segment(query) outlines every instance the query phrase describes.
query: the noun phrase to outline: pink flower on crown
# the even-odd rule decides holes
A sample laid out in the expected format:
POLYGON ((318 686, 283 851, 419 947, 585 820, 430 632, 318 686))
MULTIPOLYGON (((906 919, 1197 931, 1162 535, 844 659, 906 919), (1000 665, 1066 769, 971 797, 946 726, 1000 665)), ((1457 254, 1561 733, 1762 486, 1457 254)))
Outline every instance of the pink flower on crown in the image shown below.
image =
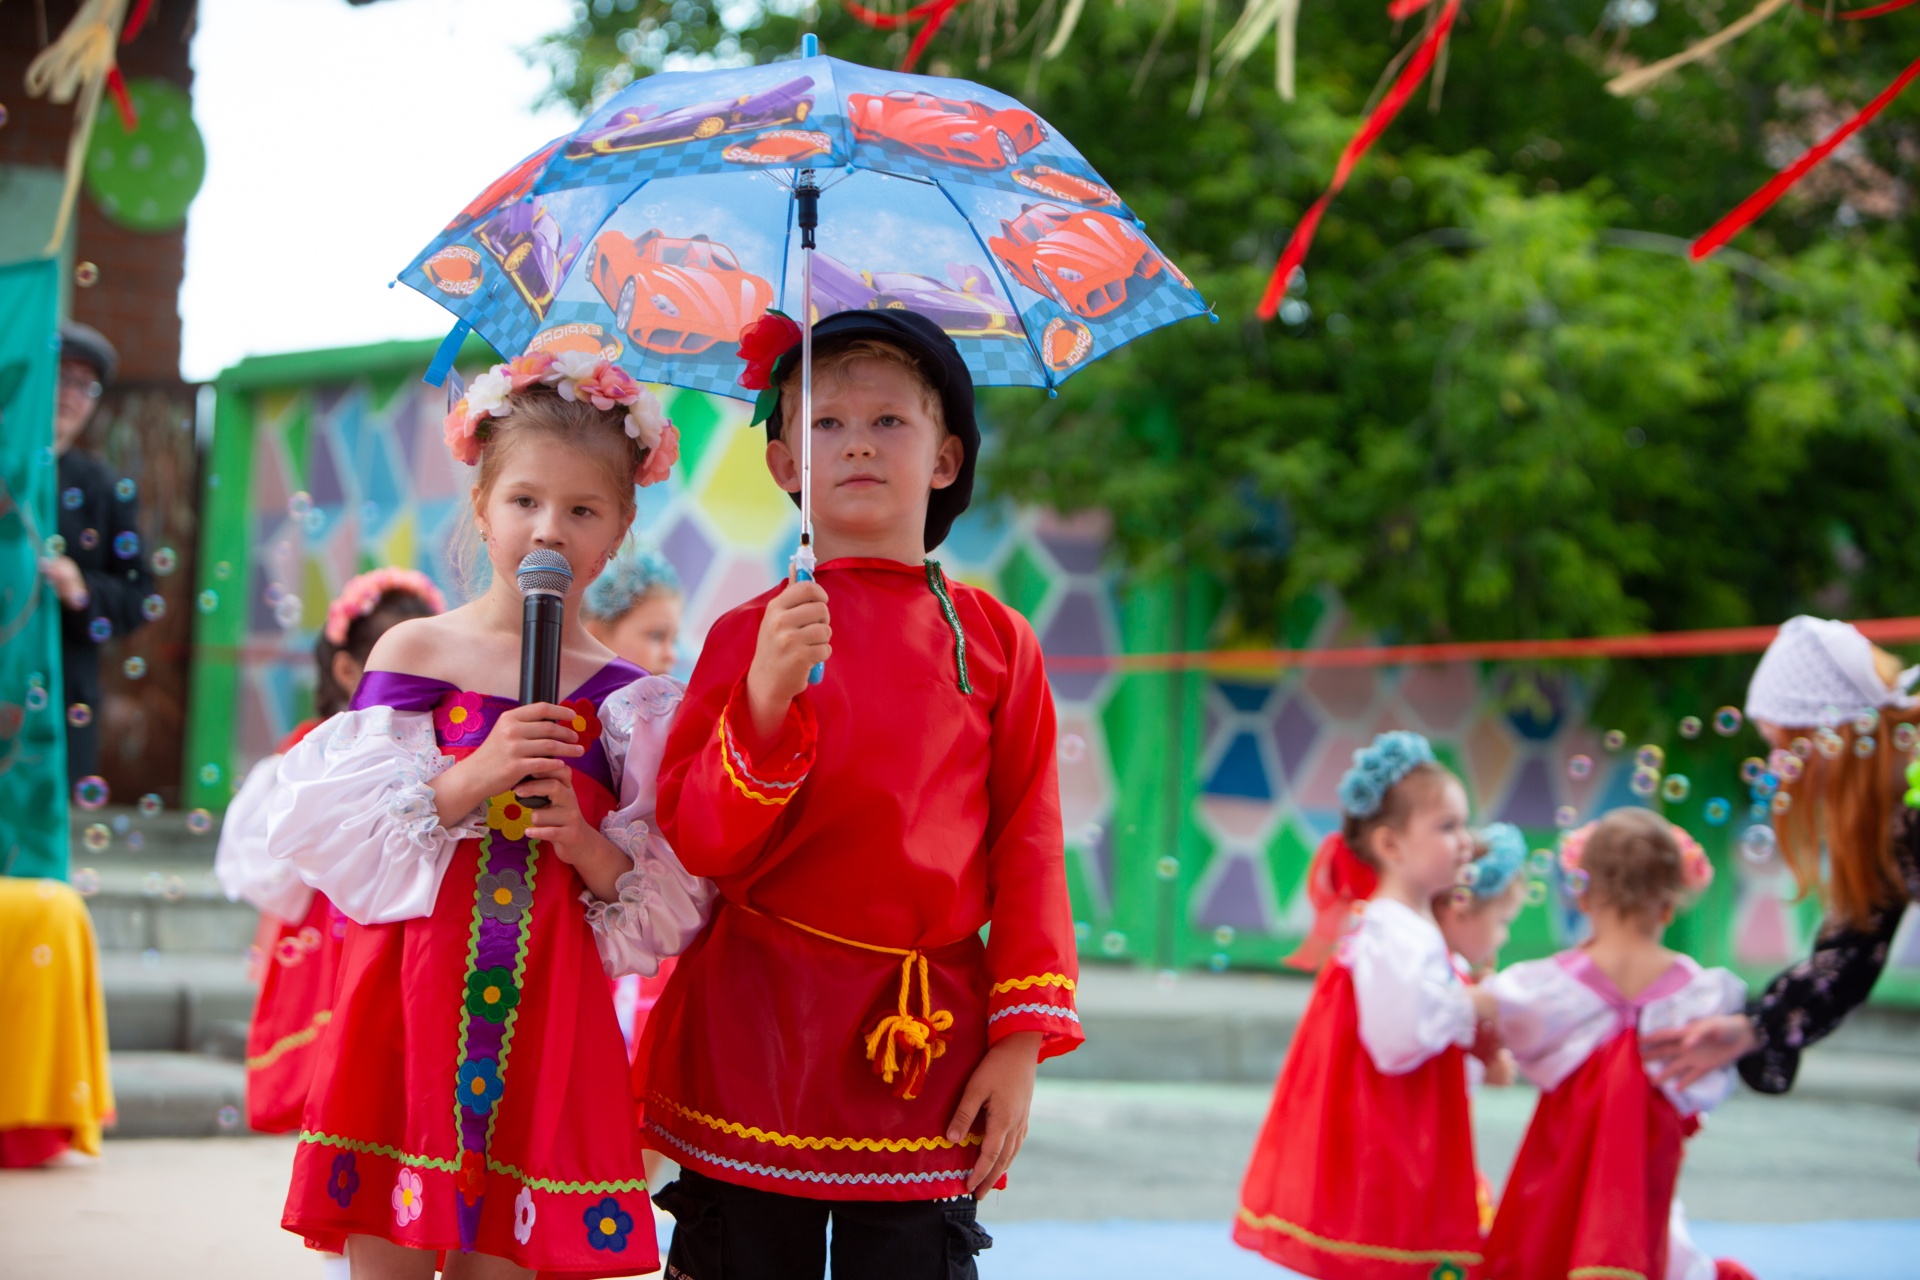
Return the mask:
POLYGON ((546 352, 532 352, 515 358, 504 366, 504 371, 510 382, 512 391, 517 393, 537 384, 547 381, 555 361, 553 354, 546 352))
POLYGON ((634 400, 630 402, 624 425, 626 435, 648 449, 654 449, 659 445, 670 424, 657 397, 648 389, 640 387, 634 400))
POLYGON ((632 376, 617 365, 604 361, 599 363, 588 377, 577 382, 574 389, 574 398, 589 403, 601 411, 634 404, 642 389, 632 376))
POLYGON ((461 399, 447 414, 443 423, 443 438, 450 453, 456 461, 468 466, 477 465, 484 442, 479 435, 479 427, 488 415, 470 413, 467 400, 461 399))
POLYGON ((672 467, 679 457, 679 431, 671 422, 666 422, 661 431, 659 442, 650 447, 645 458, 635 473, 635 484, 644 487, 666 480, 672 467))
POLYGON ((599 354, 568 350, 555 355, 549 371, 542 377, 542 381, 554 386, 562 399, 572 401, 578 398, 577 391, 579 383, 591 379, 602 362, 599 354))
POLYGON ((436 614, 445 611, 445 600, 438 588, 423 574, 416 570, 387 566, 356 576, 347 583, 329 607, 324 628, 325 637, 336 647, 346 644, 348 631, 354 620, 371 614, 388 592, 402 592, 416 596, 436 614))

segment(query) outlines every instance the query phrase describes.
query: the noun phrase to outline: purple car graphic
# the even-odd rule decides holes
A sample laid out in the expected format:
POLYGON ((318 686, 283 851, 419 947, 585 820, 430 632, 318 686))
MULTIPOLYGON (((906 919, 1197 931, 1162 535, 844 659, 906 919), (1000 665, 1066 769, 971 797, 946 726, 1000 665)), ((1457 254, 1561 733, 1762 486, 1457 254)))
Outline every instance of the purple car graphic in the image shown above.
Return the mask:
POLYGON ((567 142, 565 156, 575 160, 715 137, 720 135, 805 121, 813 108, 812 77, 802 76, 760 93, 706 102, 655 114, 658 108, 650 105, 621 110, 600 127, 577 135, 567 142))
POLYGON ((857 270, 825 253, 815 253, 813 278, 815 320, 841 310, 905 309, 927 316, 953 337, 1024 338, 1024 329, 1017 313, 996 294, 990 273, 984 268, 960 263, 948 264, 949 283, 918 273, 857 270))
POLYGON ((563 245, 560 226, 541 202, 518 201, 501 210, 481 225, 475 236, 497 261, 537 317, 544 319, 559 283, 579 253, 579 242, 563 245))

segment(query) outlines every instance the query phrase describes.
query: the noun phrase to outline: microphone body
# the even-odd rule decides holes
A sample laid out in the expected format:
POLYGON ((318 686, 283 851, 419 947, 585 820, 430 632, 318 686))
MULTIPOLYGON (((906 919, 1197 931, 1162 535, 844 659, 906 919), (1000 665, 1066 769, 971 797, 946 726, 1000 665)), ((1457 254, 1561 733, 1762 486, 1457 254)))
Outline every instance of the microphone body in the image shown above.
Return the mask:
MULTIPOLYGON (((572 572, 563 555, 543 548, 529 553, 522 561, 516 573, 517 584, 523 595, 523 611, 519 695, 522 705, 558 702, 565 597, 572 584, 572 572)), ((515 796, 520 804, 536 810, 550 806, 547 796, 515 796)))

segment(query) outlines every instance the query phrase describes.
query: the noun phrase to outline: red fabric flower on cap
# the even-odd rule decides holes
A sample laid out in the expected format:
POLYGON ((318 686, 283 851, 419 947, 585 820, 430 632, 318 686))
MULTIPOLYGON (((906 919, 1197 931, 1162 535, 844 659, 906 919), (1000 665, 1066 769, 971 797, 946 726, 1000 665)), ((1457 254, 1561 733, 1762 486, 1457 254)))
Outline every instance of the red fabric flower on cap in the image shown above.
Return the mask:
POLYGON ((739 336, 739 354, 746 367, 736 380, 742 388, 758 391, 769 389, 772 385, 775 365, 779 358, 801 341, 802 334, 799 326, 793 319, 771 308, 759 319, 741 330, 739 336))

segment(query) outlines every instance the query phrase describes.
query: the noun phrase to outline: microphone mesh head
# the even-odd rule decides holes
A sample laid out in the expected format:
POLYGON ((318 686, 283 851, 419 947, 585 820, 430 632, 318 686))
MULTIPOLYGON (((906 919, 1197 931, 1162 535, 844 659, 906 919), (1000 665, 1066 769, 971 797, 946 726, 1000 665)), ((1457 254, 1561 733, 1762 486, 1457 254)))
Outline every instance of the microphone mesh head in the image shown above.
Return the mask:
POLYGON ((570 566, 563 556, 553 550, 537 549, 527 554, 518 567, 516 577, 518 588, 523 595, 539 593, 565 595, 572 585, 573 575, 570 566))

